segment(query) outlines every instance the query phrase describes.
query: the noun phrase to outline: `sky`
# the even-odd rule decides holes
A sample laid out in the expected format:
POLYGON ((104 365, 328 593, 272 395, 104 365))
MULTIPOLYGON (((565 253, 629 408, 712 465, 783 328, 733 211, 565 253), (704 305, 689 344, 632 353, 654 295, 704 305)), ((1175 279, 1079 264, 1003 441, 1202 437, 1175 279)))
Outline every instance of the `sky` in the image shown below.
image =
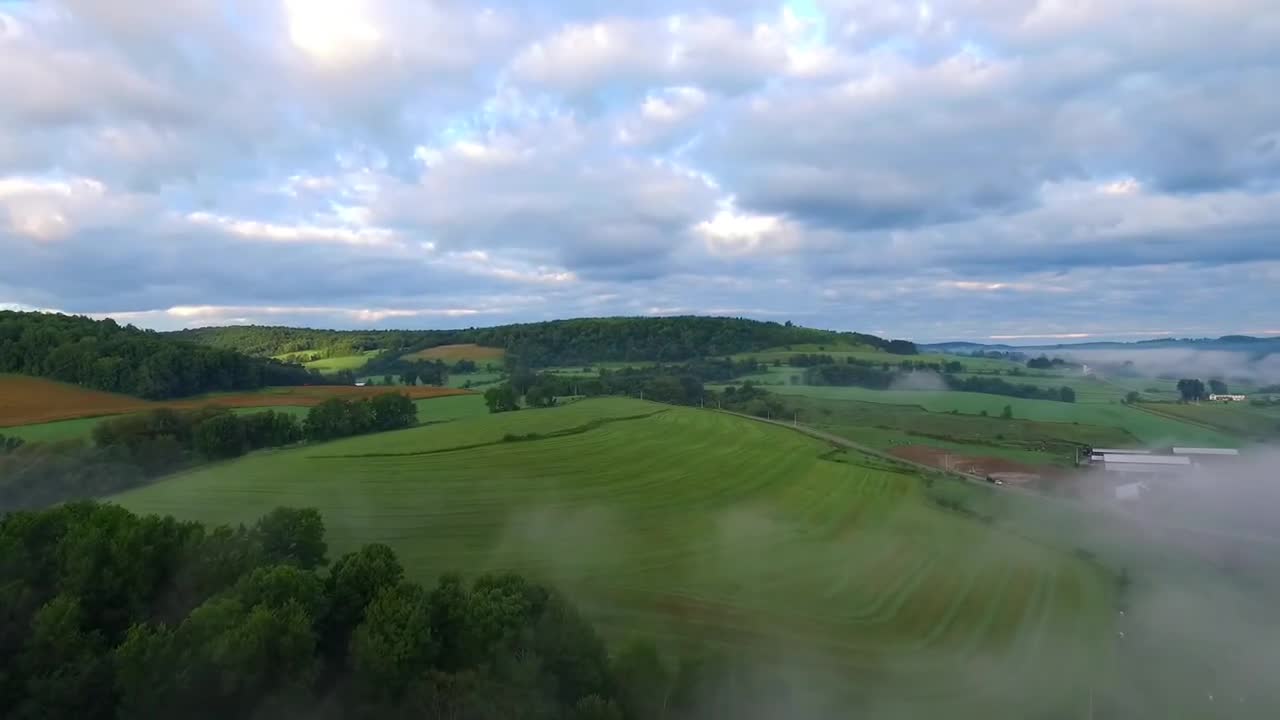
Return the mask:
POLYGON ((160 329, 247 323, 347 328, 447 328, 581 316, 697 314, 732 315, 922 340, 1126 339, 1280 333, 1280 8, 1275 0, 808 0, 639 0, 623 3, 600 0, 172 0, 162 3, 0 0, 0 307, 91 314, 160 329))

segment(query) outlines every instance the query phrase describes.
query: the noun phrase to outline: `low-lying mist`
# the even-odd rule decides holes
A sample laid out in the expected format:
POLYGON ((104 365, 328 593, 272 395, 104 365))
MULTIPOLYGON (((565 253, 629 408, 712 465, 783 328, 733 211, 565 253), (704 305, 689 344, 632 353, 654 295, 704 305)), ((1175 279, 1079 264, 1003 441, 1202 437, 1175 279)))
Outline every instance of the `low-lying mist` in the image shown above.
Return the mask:
POLYGON ((1280 354, 1258 355, 1252 353, 1215 350, 1198 350, 1187 348, 1159 348, 1155 349, 1111 350, 1098 349, 1078 350, 1055 350, 1050 355, 1106 369, 1119 369, 1132 362, 1131 371, 1135 374, 1149 377, 1192 378, 1217 378, 1250 382, 1261 385, 1280 384, 1280 354))

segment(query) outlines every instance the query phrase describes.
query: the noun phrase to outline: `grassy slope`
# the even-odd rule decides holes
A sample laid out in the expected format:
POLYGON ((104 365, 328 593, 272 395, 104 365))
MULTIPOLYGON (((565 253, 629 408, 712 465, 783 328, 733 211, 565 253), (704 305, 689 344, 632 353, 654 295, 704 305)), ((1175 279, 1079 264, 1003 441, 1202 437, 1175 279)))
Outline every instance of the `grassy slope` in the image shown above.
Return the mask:
POLYGON ((461 360, 472 360, 482 367, 486 365, 500 365, 505 355, 505 350, 501 348, 492 348, 471 344, 441 345, 406 355, 405 359, 441 360, 447 363, 455 363, 461 360))
POLYGON ((323 373, 335 373, 342 370, 350 370, 355 371, 362 368, 373 358, 379 355, 381 351, 367 351, 360 355, 326 358, 304 363, 305 368, 318 370, 323 373))
POLYGON ((783 429, 711 413, 622 400, 594 400, 555 409, 483 417, 252 457, 186 474, 118 497, 127 508, 216 522, 247 522, 277 504, 317 506, 325 513, 334 554, 373 540, 393 544, 414 576, 427 579, 443 571, 513 568, 552 581, 574 596, 611 639, 642 633, 677 645, 695 638, 778 663, 812 681, 816 715, 830 715, 823 702, 905 716, 983 717, 1013 707, 1084 711, 1087 687, 1108 665, 1110 587, 1101 572, 1071 554, 995 530, 926 502, 919 479, 843 455, 827 461, 824 444, 783 429), (559 433, 538 441, 498 442, 506 433, 559 433))

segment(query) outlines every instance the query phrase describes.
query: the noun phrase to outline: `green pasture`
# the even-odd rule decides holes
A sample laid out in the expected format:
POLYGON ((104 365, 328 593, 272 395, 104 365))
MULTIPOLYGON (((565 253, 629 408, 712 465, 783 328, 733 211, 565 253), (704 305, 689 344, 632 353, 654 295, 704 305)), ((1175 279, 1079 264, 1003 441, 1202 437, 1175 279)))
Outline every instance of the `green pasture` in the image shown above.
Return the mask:
POLYGON ((449 396, 415 400, 414 403, 418 410, 418 421, 423 424, 450 421, 466 418, 488 415, 488 409, 482 396, 477 394, 449 396))
POLYGON ((799 396, 787 396, 788 407, 798 410, 800 421, 863 444, 886 450, 905 445, 926 445, 970 455, 993 456, 1030 464, 1074 465, 1078 443, 1105 448, 1138 444, 1137 438, 1120 428, 1082 424, 1038 421, 929 412, 918 406, 897 405, 849 400, 836 400, 799 396))
MULTIPOLYGON (((28 442, 49 442, 90 437, 95 426, 99 423, 114 416, 105 416, 12 427, 0 429, 0 434, 22 438, 28 442)), ((416 400, 415 404, 418 408, 420 422, 425 423, 448 421, 489 414, 481 395, 458 395, 416 400)), ((310 407, 292 405, 266 407, 236 408, 232 412, 243 415, 271 410, 296 416, 301 420, 309 413, 310 407)))
POLYGON ((322 373, 334 373, 345 370, 355 371, 362 368, 373 358, 380 354, 379 349, 365 352, 359 355, 328 358, 321 359, 304 363, 305 368, 318 370, 322 373))
POLYGON ((980 415, 984 410, 989 416, 998 417, 1006 405, 1011 407, 1014 418, 1052 423, 1071 423, 1124 429, 1142 443, 1160 445, 1179 443, 1234 447, 1240 442, 1215 430, 1156 415, 1119 403, 1071 403, 1015 398, 989 394, 946 391, 876 390, 853 387, 828 387, 789 385, 768 388, 778 395, 859 401, 895 405, 917 406, 929 412, 980 415))
POLYGON ((857 345, 839 345, 800 344, 784 347, 772 348, 756 352, 741 353, 731 356, 736 359, 752 358, 770 364, 779 361, 785 366, 791 357, 798 354, 818 354, 829 355, 841 362, 848 358, 897 366, 903 361, 931 363, 942 363, 957 361, 963 364, 967 371, 978 371, 982 372, 1005 371, 1016 368, 1026 369, 1023 364, 1001 359, 935 354, 901 355, 891 354, 875 348, 857 345))
POLYGON ((1204 402, 1191 404, 1173 403, 1145 403, 1138 405, 1142 410, 1211 428, 1237 437, 1261 440, 1280 438, 1280 415, 1277 407, 1260 408, 1244 403, 1217 403, 1204 402))
MULTIPOLYGON (((1000 379, 1015 385, 1029 385, 1044 389, 1058 389, 1064 386, 1069 387, 1076 393, 1077 403, 1105 403, 1118 402, 1124 398, 1128 391, 1092 377, 1087 377, 1076 374, 1058 374, 1038 373, 1014 376, 1001 375, 1000 379)), ((959 373, 955 376, 961 379, 973 377, 987 378, 991 376, 971 373, 959 373)))
POLYGON ((18 437, 28 442, 52 442, 89 437, 94 427, 106 418, 100 417, 84 418, 12 427, 0 428, 0 434, 12 437, 18 437))
MULTIPOLYGON (((0 434, 22 438, 28 442, 52 442, 90 437, 94 428, 99 423, 117 416, 100 416, 89 418, 84 418, 14 427, 0 429, 0 434)), ((273 406, 272 407, 238 408, 231 411, 237 414, 247 414, 271 410, 291 414, 300 418, 305 417, 310 408, 298 406, 273 406)))
POLYGON ((248 522, 278 505, 319 507, 326 520, 332 556, 373 541, 393 546, 414 578, 428 580, 445 571, 516 570, 553 583, 571 596, 611 642, 646 637, 666 648, 712 646, 804 680, 806 717, 1086 717, 1094 691, 1106 687, 1114 667, 1115 585, 1111 574, 1079 554, 985 521, 960 504, 946 510, 934 501, 940 485, 884 463, 837 450, 791 430, 716 413, 621 399, 597 399, 555 408, 458 419, 452 422, 251 456, 176 476, 114 498, 130 509, 216 523, 248 522))
POLYGON ((481 388, 501 382, 506 376, 504 372, 488 371, 479 371, 474 373, 464 374, 450 374, 446 383, 447 387, 455 388, 472 387, 481 388))

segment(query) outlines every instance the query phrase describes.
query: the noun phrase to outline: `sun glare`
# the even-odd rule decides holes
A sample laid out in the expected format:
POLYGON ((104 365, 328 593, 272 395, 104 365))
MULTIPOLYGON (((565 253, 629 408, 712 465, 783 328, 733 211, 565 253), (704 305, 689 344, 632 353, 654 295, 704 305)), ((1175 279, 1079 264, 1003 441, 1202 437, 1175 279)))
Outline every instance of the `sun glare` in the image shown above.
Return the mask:
POLYGON ((284 0, 290 38, 294 45, 318 61, 329 63, 344 63, 372 51, 380 39, 380 34, 365 14, 365 3, 361 0, 284 0))

